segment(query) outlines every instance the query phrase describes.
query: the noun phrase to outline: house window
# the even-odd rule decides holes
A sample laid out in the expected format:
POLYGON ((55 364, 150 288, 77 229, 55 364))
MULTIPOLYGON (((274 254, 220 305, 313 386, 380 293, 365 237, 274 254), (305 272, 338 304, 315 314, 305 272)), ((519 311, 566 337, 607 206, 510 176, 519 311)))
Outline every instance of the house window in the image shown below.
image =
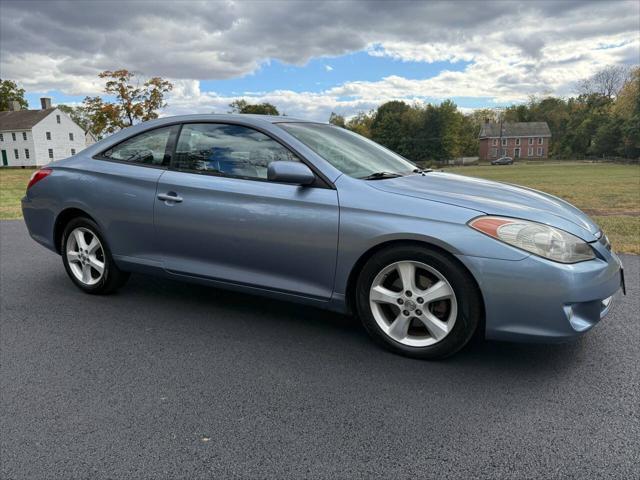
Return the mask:
POLYGON ((4 138, 2 133, 0 133, 0 141, 4 141, 4 138))
POLYGON ((72 141, 74 140, 74 136, 73 133, 70 132, 69 135, 69 140, 72 141))
POLYGON ((72 156, 76 154, 76 150, 73 148, 71 148, 71 154, 72 156))
POLYGON ((15 141, 16 141, 16 136, 15 132, 13 132, 11 133, 12 137, 12 140, 15 141))
POLYGON ((529 145, 533 145, 534 141, 534 139, 532 138, 528 138, 528 143, 529 145))
POLYGON ((502 149, 501 157, 502 156, 507 156, 507 149, 502 149))
POLYGON ((503 146, 507 146, 508 142, 508 139, 506 138, 504 138, 500 141, 502 142, 501 145, 503 146))
POLYGON ((528 150, 528 157, 532 157, 533 155, 533 147, 529 147, 528 150))
POLYGON ((47 140, 51 140, 51 132, 46 132, 46 138, 47 140))
POLYGON ((24 150, 25 154, 25 158, 28 159, 30 158, 29 149, 26 149, 24 150))
POLYGON ((498 144, 498 140, 499 139, 496 138, 492 139, 492 144, 493 146, 497 146, 498 144))
POLYGON ((543 156, 543 153, 544 151, 542 147, 538 147, 537 152, 538 156, 543 156))
POLYGON ((541 145, 543 144, 543 138, 541 137, 539 138, 538 139, 538 144, 541 145))
POLYGON ((56 120, 59 125, 61 123, 61 119, 60 115, 56 115, 56 120))
POLYGON ((53 149, 48 149, 48 155, 50 159, 53 159, 54 157, 53 153, 53 149))
POLYGON ((27 139, 27 132, 22 132, 23 140, 26 141, 27 139))
POLYGON ((516 138, 515 143, 518 147, 521 143, 521 139, 520 138, 516 138))
POLYGON ((497 155, 497 148, 491 148, 491 154, 490 152, 491 157, 496 157, 497 155))
POLYGON ((19 158, 19 153, 18 149, 14 149, 14 155, 16 160, 20 159, 19 158))

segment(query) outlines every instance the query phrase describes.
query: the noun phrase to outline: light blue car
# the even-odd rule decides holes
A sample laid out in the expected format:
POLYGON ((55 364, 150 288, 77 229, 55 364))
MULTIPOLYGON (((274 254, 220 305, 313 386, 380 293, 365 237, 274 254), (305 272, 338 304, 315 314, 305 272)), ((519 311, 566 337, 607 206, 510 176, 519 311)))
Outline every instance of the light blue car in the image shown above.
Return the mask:
POLYGON ((419 358, 440 358, 460 350, 476 333, 491 339, 527 341, 563 341, 579 335, 593 327, 611 308, 613 295, 624 285, 622 268, 605 235, 589 217, 563 200, 531 189, 417 168, 414 164, 375 143, 339 127, 289 118, 245 115, 195 115, 159 119, 123 130, 75 155, 34 172, 22 204, 25 221, 34 240, 60 255, 71 280, 86 293, 109 293, 123 285, 131 272, 155 274, 357 314, 374 340, 396 352, 419 358))

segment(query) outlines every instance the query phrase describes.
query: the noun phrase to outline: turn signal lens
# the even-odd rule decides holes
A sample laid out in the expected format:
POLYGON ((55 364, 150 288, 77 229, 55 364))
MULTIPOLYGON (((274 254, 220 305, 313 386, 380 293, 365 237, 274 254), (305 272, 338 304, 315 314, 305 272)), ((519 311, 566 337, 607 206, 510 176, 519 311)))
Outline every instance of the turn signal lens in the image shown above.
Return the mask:
POLYGON ((585 241, 569 233, 550 226, 526 220, 488 216, 478 218, 468 223, 471 227, 483 233, 515 247, 560 263, 575 263, 596 258, 593 249, 585 241))
POLYGON ((27 190, 41 180, 45 178, 50 174, 51 174, 53 170, 49 168, 41 168, 43 169, 36 170, 31 176, 27 186, 27 190))

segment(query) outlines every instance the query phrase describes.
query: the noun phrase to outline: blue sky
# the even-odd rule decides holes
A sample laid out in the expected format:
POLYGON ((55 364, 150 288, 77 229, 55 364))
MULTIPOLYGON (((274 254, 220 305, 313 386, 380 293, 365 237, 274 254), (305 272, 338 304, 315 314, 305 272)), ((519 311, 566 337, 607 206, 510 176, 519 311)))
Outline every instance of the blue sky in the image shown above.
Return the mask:
MULTIPOLYGON (((256 71, 236 78, 200 81, 200 88, 226 97, 243 96, 260 96, 267 92, 279 90, 288 90, 299 93, 306 92, 316 93, 354 81, 375 82, 391 76, 397 76, 408 79, 417 80, 435 77, 444 70, 462 72, 471 62, 459 61, 442 61, 430 63, 422 61, 403 60, 386 57, 370 55, 368 51, 359 51, 340 56, 315 58, 302 65, 287 64, 278 60, 265 60, 256 71)), ((31 107, 36 108, 40 103, 40 96, 50 96, 54 103, 80 103, 84 97, 80 95, 66 95, 58 90, 27 93, 27 99, 31 107)), ((490 105, 486 98, 476 97, 453 97, 461 106, 474 108, 490 105)), ((428 101, 436 102, 440 99, 431 96, 426 91, 423 97, 428 101)))
POLYGON ((434 77, 442 70, 462 71, 469 62, 437 62, 431 63, 412 61, 403 61, 385 57, 370 56, 366 50, 336 57, 313 58, 303 66, 289 65, 277 60, 266 61, 256 72, 238 78, 223 80, 210 80, 201 82, 201 88, 213 91, 223 95, 241 95, 250 92, 266 92, 276 90, 285 90, 317 92, 341 85, 349 81, 376 81, 389 76, 395 75, 411 79, 418 79, 434 77))

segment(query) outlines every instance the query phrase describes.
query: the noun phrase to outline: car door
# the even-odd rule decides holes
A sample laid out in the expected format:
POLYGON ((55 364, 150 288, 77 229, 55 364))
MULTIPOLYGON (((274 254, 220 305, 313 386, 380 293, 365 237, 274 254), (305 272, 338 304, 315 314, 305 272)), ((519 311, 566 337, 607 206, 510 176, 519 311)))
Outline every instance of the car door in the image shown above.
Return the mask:
POLYGON ((169 166, 173 144, 180 125, 174 125, 148 130, 131 137, 98 154, 90 161, 83 164, 83 173, 79 180, 69 187, 69 197, 79 199, 79 205, 86 204, 88 210, 101 224, 113 255, 118 261, 139 264, 160 265, 153 222, 153 212, 158 179, 169 166))
POLYGON ((328 300, 332 294, 338 238, 338 200, 336 190, 329 186, 303 186, 270 182, 267 178, 267 168, 270 162, 278 160, 301 161, 297 156, 270 136, 246 126, 216 123, 183 124, 178 140, 172 169, 160 177, 154 212, 155 223, 164 268, 173 273, 190 275, 328 300))

